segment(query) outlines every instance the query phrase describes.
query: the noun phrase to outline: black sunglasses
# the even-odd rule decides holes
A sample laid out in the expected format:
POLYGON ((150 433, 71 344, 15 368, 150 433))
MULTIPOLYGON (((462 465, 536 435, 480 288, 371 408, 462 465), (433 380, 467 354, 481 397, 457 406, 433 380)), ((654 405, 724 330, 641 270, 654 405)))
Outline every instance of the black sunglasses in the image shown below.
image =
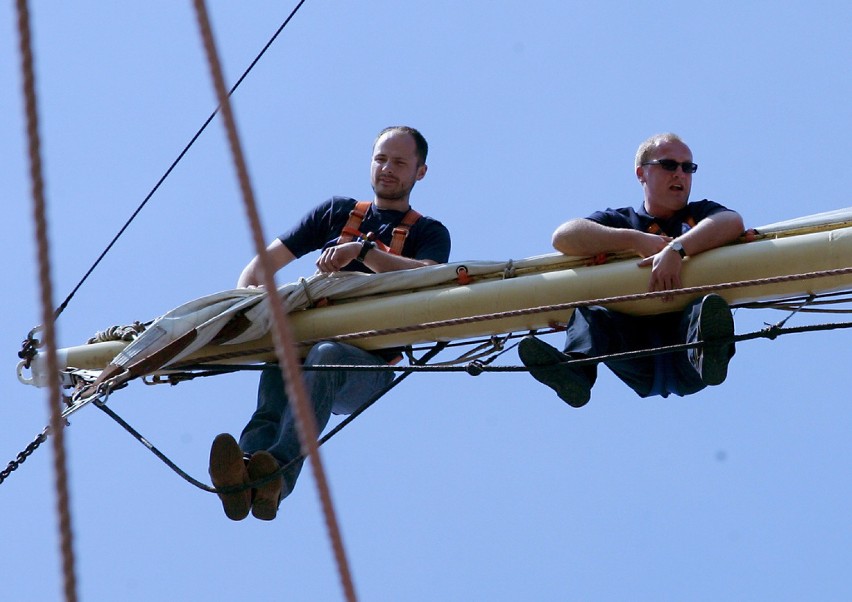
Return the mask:
POLYGON ((661 159, 659 160, 654 160, 642 163, 643 166, 648 165, 659 165, 662 169, 673 172, 677 170, 678 166, 682 167, 682 172, 691 174, 696 172, 698 168, 698 164, 691 162, 678 162, 672 159, 661 159))

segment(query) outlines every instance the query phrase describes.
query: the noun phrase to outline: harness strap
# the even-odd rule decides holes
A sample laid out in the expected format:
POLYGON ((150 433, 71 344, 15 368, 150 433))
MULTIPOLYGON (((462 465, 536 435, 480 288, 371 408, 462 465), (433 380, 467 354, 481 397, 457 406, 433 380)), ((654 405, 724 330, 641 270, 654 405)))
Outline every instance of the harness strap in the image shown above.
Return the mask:
POLYGON ((336 244, 338 245, 352 241, 357 237, 362 236, 359 228, 371 204, 371 201, 359 201, 350 212, 349 217, 341 232, 336 244))
POLYGON ((395 255, 401 255, 405 240, 406 240, 409 230, 417 220, 421 217, 420 213, 410 208, 403 218, 399 225, 394 228, 389 252, 395 255))
MULTIPOLYGON (((394 228, 390 245, 386 245, 378 240, 374 240, 376 247, 385 252, 391 253, 398 256, 402 254, 402 250, 409 231, 422 215, 413 209, 409 209, 399 224, 394 228)), ((336 243, 338 245, 343 244, 364 236, 360 229, 361 224, 372 203, 371 201, 359 201, 350 212, 349 217, 341 232, 336 243)))
MULTIPOLYGON (((655 221, 647 228, 647 232, 653 234, 663 234, 662 229, 656 221, 655 221)), ((691 228, 695 227, 696 223, 695 219, 691 216, 687 216, 685 223, 691 228)))

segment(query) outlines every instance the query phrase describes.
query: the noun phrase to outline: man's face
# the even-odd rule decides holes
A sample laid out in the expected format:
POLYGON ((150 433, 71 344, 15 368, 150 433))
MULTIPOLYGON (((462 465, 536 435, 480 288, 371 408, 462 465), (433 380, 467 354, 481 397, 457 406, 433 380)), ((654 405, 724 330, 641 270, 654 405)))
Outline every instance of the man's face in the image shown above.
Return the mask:
POLYGON ((402 200, 407 201, 414 184, 426 174, 426 165, 418 165, 418 158, 415 141, 410 134, 392 130, 382 135, 374 145, 371 167, 371 183, 377 198, 391 201, 402 200))
MULTIPOLYGON (((668 171, 658 164, 653 164, 637 167, 636 174, 645 191, 645 208, 653 215, 660 217, 667 217, 687 204, 690 193, 693 174, 684 172, 682 167, 678 166, 675 171, 668 171)), ((668 141, 655 148, 646 161, 673 160, 679 163, 686 162, 692 162, 692 153, 686 145, 678 141, 668 141)))

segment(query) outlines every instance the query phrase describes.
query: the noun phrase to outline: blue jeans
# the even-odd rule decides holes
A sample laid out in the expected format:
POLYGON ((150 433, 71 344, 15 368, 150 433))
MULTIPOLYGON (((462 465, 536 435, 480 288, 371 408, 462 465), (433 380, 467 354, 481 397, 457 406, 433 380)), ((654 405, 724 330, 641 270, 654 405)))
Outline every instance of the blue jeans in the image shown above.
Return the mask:
MULTIPOLYGON (((571 355, 598 356, 698 341, 699 298, 680 312, 646 316, 632 316, 597 306, 578 308, 572 315, 567 328, 567 339, 564 352, 571 355)), ((706 388, 700 375, 689 359, 687 350, 672 353, 642 357, 626 360, 604 362, 618 377, 641 397, 659 395, 665 398, 671 393, 681 396, 692 394, 706 388)), ((596 365, 583 366, 592 383, 596 380, 596 365)))
MULTIPOLYGON (((256 410, 241 434, 239 443, 242 450, 249 454, 262 450, 268 451, 283 466, 301 454, 294 411, 289 402, 285 389, 281 371, 278 366, 263 369, 259 383, 256 410)), ((307 371, 303 373, 307 393, 316 419, 318 433, 322 433, 332 414, 351 414, 393 380, 393 371, 355 371, 336 370, 332 371, 307 371)), ((304 362, 304 366, 337 365, 388 365, 381 357, 348 344, 333 342, 320 342, 311 349, 304 362)), ((303 461, 299 461, 284 473, 283 499, 292 491, 302 467, 303 461)))

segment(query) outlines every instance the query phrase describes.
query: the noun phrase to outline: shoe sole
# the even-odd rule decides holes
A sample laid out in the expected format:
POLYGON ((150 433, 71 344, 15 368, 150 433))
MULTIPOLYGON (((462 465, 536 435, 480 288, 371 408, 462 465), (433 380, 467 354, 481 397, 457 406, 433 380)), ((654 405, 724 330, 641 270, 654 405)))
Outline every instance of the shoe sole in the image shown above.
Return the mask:
MULTIPOLYGON (((209 471, 213 485, 217 488, 234 487, 248 483, 248 475, 243 458, 243 452, 233 437, 228 434, 220 434, 215 438, 210 452, 209 471)), ((251 490, 247 490, 231 493, 217 493, 222 503, 226 515, 229 519, 237 521, 242 520, 248 516, 251 505, 251 490)))
POLYGON ((554 390, 560 399, 575 408, 580 408, 587 404, 591 395, 591 388, 576 380, 581 377, 570 367, 561 363, 569 359, 562 353, 537 338, 531 337, 522 339, 518 348, 518 353, 521 360, 530 370, 530 374, 537 380, 554 390))
POLYGON ((728 305, 723 298, 717 295, 708 295, 702 304, 699 320, 699 339, 705 342, 699 365, 699 372, 704 383, 711 386, 721 384, 727 378, 727 369, 730 358, 729 350, 731 343, 719 343, 713 344, 713 341, 728 341, 734 336, 734 324, 732 314, 728 305))
MULTIPOLYGON (((282 476, 278 477, 256 489, 252 503, 251 512, 254 517, 261 520, 272 520, 276 518, 282 489, 282 476)), ((279 464, 271 454, 265 451, 260 451, 253 454, 248 464, 248 475, 251 482, 257 481, 269 476, 279 470, 279 464)))

